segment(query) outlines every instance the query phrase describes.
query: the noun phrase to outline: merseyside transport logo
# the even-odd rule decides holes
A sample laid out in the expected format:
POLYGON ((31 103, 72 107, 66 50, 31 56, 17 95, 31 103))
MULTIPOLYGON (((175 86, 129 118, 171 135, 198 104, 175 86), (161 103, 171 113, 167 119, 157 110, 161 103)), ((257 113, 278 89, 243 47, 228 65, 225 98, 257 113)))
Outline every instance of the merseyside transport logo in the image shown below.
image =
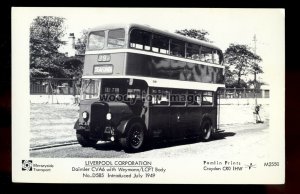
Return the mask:
POLYGON ((32 171, 32 160, 22 160, 22 171, 32 171))

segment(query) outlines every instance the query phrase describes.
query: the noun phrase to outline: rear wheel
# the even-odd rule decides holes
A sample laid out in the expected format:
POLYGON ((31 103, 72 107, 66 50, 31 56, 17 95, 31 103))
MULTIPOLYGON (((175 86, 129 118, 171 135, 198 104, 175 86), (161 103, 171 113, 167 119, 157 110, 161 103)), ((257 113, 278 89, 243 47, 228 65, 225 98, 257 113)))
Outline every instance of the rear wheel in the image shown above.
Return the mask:
POLYGON ((92 147, 96 145, 97 142, 98 141, 90 138, 88 133, 84 132, 78 132, 77 130, 76 134, 78 143, 83 147, 92 147))
POLYGON ((200 136, 201 140, 206 141, 210 140, 210 139, 212 135, 212 125, 210 120, 206 119, 207 120, 204 120, 201 126, 201 132, 200 136))
POLYGON ((126 133, 125 137, 121 138, 120 141, 120 142, 122 146, 126 152, 135 152, 140 151, 145 141, 145 133, 144 128, 142 124, 138 122, 135 123, 131 124, 126 133))

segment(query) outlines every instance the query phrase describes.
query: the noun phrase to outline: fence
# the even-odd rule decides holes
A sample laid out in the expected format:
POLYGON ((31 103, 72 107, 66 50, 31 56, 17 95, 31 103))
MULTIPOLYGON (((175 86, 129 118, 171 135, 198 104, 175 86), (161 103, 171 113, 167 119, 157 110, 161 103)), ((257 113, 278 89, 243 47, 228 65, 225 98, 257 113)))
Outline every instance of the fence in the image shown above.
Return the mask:
POLYGON ((30 78, 30 94, 48 94, 67 95, 76 95, 80 94, 80 90, 81 80, 77 79, 61 78, 30 78))
MULTIPOLYGON (((80 93, 81 80, 79 79, 57 78, 31 78, 30 81, 30 94, 38 94, 71 95, 79 95, 80 93)), ((269 90, 265 89, 257 89, 237 88, 227 88, 219 90, 220 99, 221 98, 227 99, 232 98, 269 98, 269 90)))

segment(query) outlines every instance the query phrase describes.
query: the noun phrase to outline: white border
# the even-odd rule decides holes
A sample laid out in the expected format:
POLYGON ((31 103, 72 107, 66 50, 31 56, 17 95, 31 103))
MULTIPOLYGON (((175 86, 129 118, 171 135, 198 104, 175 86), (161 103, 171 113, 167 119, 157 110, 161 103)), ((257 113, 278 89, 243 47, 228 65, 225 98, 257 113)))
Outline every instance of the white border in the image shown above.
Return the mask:
MULTIPOLYGON (((93 14, 98 15, 104 12, 110 13, 116 9, 105 8, 100 9, 84 8, 12 8, 12 109, 12 182, 50 183, 158 183, 221 184, 283 184, 285 181, 285 131, 284 133, 285 93, 284 89, 285 81, 285 53, 284 40, 285 34, 284 30, 285 14, 283 9, 188 9, 173 9, 172 11, 179 15, 184 14, 204 12, 211 14, 211 16, 223 14, 230 16, 234 13, 240 15, 248 15, 250 20, 255 15, 269 17, 268 24, 271 28, 273 33, 268 34, 274 41, 269 45, 272 49, 272 55, 275 59, 270 72, 272 76, 270 79, 270 126, 268 130, 269 136, 267 140, 268 145, 262 148, 267 150, 267 155, 263 158, 247 156, 242 158, 237 154, 229 158, 215 158, 210 155, 203 156, 202 154, 194 155, 189 158, 148 158, 145 160, 151 160, 154 166, 163 167, 167 167, 167 174, 161 175, 154 179, 137 179, 133 180, 115 179, 84 179, 77 173, 71 171, 71 166, 84 166, 85 160, 100 160, 104 158, 30 158, 29 148, 30 134, 29 67, 29 25, 36 16, 48 15, 62 16, 65 14, 75 15, 79 13, 89 15, 93 14), (237 160, 246 164, 253 161, 258 166, 255 170, 232 173, 203 171, 201 163, 204 160, 237 160), (32 172, 21 171, 22 166, 21 161, 31 159, 34 163, 43 164, 53 164, 55 168, 50 173, 32 172), (263 167, 263 162, 280 162, 279 168, 271 167, 267 168, 263 167), (259 15, 259 13, 264 13, 264 15, 259 15)), ((144 160, 144 158, 138 158, 134 156, 131 158, 119 158, 109 159, 105 158, 105 160, 144 160)), ((144 9, 135 9, 134 15, 143 14, 144 9)), ((226 26, 218 26, 218 28, 226 30, 226 26)), ((125 10, 129 13, 127 9, 117 9, 120 12, 125 10)), ((267 28, 263 24, 258 28, 267 28)), ((160 9, 150 9, 152 12, 160 9)), ((163 9, 163 11, 169 11, 172 9, 163 9)), ((118 13, 114 17, 119 18, 118 13)))

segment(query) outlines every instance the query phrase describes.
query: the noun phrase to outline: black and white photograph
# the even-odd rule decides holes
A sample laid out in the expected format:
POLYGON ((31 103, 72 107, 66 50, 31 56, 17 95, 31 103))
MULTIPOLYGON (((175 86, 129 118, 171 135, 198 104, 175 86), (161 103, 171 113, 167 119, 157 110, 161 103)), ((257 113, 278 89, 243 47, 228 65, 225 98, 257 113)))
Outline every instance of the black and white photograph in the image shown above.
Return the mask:
POLYGON ((12 8, 12 133, 13 181, 22 182, 53 183, 133 183, 246 184, 283 184, 285 179, 284 173, 285 165, 284 87, 285 66, 284 27, 285 13, 283 9, 150 8, 20 8, 12 8))

